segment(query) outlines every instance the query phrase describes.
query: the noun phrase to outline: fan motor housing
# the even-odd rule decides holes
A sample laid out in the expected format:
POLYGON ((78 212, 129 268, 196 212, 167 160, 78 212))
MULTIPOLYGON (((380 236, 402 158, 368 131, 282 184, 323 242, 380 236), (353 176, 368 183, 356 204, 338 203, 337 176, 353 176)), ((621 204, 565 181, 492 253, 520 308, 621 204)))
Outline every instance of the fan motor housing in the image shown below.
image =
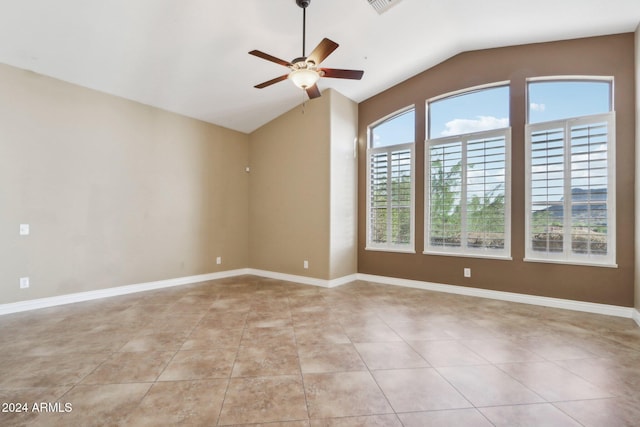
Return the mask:
POLYGON ((299 7, 304 8, 308 7, 310 5, 310 1, 312 0, 296 0, 296 3, 299 7))

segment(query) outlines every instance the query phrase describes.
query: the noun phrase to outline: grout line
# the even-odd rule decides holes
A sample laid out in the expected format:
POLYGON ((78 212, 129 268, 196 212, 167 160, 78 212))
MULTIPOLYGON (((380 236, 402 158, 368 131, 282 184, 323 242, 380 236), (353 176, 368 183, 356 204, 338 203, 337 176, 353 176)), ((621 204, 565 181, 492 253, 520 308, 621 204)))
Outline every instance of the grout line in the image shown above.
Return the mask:
POLYGON ((307 420, 308 422, 311 418, 307 393, 307 389, 305 385, 304 375, 302 371, 298 343, 292 316, 291 309, 290 301, 290 297, 291 296, 287 295, 287 307, 289 315, 291 322, 291 328, 293 332, 293 336, 296 352, 296 356, 298 363, 298 367, 300 375, 302 387, 303 394, 304 394, 306 410, 307 410, 307 420))

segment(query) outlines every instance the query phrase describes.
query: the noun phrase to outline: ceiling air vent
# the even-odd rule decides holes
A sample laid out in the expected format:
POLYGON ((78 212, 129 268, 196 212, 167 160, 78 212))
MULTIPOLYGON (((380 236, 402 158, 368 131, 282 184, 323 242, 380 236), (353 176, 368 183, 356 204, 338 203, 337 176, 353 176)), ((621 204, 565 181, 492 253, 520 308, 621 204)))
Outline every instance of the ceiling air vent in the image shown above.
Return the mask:
POLYGON ((390 8, 400 2, 402 0, 367 0, 370 5, 379 13, 377 14, 381 14, 385 12, 390 8))

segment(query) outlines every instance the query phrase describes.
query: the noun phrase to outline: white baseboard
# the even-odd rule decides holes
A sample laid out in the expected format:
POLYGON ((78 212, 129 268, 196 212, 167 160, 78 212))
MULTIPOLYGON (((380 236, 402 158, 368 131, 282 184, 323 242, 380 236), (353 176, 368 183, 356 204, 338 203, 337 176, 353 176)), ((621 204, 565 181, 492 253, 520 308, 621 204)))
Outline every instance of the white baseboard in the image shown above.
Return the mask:
POLYGON ((189 284, 247 274, 250 274, 248 269, 239 269, 178 278, 143 283, 110 288, 51 297, 36 299, 5 304, 0 304, 0 315, 56 306, 85 301, 146 291, 189 284))
POLYGON ((406 279, 393 278, 389 277, 364 274, 357 274, 359 280, 374 282, 391 285, 401 286, 448 293, 471 296, 506 301, 585 312, 635 319, 640 324, 639 318, 635 317, 633 311, 638 315, 638 311, 632 308, 562 299, 490 290, 461 286, 440 284, 406 279))
POLYGON ((257 276, 287 281, 316 286, 327 288, 333 288, 357 280, 357 274, 354 274, 335 279, 328 280, 296 275, 275 272, 256 269, 248 269, 249 273, 257 276))
POLYGON ((246 275, 252 275, 327 288, 333 288, 357 280, 456 294, 557 308, 614 316, 628 318, 632 318, 640 327, 640 311, 633 308, 553 298, 451 285, 440 284, 428 282, 358 273, 335 279, 328 280, 248 268, 240 269, 137 284, 58 296, 17 302, 5 304, 0 304, 0 315, 13 313, 85 301, 189 284, 218 279, 246 275))
POLYGON ((213 273, 156 281, 84 292, 63 295, 4 304, 0 304, 0 315, 8 314, 37 309, 122 295, 183 285, 224 278, 246 275, 252 275, 329 288, 335 287, 356 280, 356 274, 332 280, 326 280, 302 276, 286 274, 247 268, 213 273))

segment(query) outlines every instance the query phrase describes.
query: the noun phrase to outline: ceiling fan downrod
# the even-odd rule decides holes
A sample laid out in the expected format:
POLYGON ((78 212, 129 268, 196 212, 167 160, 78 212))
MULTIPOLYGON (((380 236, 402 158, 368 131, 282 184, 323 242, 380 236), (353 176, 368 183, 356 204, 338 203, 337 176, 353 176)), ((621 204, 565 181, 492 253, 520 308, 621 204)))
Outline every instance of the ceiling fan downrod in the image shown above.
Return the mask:
POLYGON ((302 48, 302 58, 306 58, 306 53, 305 49, 306 41, 306 9, 309 5, 311 0, 296 0, 296 4, 303 9, 303 27, 302 48))

